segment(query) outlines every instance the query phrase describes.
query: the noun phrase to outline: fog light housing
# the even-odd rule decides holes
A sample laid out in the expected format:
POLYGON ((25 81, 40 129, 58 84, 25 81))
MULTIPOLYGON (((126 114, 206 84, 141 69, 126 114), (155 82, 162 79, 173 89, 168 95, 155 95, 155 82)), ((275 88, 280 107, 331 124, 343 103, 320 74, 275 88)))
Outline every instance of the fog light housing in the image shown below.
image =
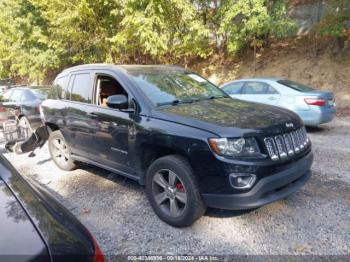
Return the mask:
POLYGON ((249 189, 252 187, 256 180, 256 176, 255 174, 241 173, 231 173, 229 177, 231 186, 236 189, 249 189))

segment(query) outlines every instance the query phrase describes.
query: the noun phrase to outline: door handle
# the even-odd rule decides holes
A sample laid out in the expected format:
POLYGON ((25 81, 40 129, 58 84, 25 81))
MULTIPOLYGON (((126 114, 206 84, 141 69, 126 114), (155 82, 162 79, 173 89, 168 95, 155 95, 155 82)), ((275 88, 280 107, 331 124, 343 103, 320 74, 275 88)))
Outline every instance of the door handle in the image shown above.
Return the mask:
POLYGON ((267 99, 271 100, 276 100, 277 98, 272 96, 267 99))

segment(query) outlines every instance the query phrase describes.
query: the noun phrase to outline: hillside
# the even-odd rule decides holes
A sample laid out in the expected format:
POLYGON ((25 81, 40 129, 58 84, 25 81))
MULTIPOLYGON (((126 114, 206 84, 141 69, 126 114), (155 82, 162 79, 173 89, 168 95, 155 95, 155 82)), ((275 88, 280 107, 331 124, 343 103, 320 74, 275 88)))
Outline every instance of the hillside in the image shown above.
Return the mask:
POLYGON ((306 38, 298 38, 292 41, 272 43, 270 47, 263 49, 258 53, 257 66, 256 72, 254 72, 253 55, 252 51, 248 50, 233 61, 227 62, 228 61, 217 57, 210 61, 205 61, 198 64, 192 68, 205 75, 216 84, 221 84, 227 81, 246 77, 259 76, 284 77, 322 89, 332 90, 335 94, 336 100, 339 109, 350 108, 350 54, 345 52, 335 55, 330 47, 331 43, 318 43, 318 53, 316 56, 315 40, 306 38))

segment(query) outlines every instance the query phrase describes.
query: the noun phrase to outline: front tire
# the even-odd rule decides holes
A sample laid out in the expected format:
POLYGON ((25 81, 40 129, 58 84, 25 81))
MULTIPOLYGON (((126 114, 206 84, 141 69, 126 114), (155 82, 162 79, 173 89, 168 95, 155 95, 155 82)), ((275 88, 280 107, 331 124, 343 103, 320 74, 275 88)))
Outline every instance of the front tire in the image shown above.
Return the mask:
POLYGON ((173 226, 178 227, 183 227, 188 226, 201 217, 205 212, 206 208, 200 193, 196 178, 188 161, 183 157, 175 155, 170 155, 158 159, 152 163, 147 172, 146 185, 146 193, 153 209, 160 219, 173 226))
POLYGON ((61 132, 62 131, 56 130, 51 133, 49 137, 48 142, 49 151, 51 158, 59 168, 63 170, 68 171, 74 170, 77 166, 74 160, 72 160, 70 147, 67 145, 65 140, 61 132))

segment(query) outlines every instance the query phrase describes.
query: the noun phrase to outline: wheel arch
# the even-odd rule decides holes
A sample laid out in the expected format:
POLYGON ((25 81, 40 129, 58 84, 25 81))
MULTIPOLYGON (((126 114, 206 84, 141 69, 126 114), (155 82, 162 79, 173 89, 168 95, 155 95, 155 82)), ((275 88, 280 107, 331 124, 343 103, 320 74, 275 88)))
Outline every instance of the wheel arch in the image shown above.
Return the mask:
POLYGON ((142 148, 139 158, 139 167, 138 167, 140 171, 140 184, 144 185, 145 184, 145 180, 149 166, 156 160, 162 157, 170 155, 177 155, 187 160, 191 166, 191 163, 189 155, 183 150, 179 148, 175 147, 166 146, 160 145, 153 145, 149 144, 147 145, 143 145, 142 148))
POLYGON ((54 131, 59 130, 59 129, 58 125, 55 124, 50 122, 46 122, 45 124, 49 132, 50 133, 54 131))

